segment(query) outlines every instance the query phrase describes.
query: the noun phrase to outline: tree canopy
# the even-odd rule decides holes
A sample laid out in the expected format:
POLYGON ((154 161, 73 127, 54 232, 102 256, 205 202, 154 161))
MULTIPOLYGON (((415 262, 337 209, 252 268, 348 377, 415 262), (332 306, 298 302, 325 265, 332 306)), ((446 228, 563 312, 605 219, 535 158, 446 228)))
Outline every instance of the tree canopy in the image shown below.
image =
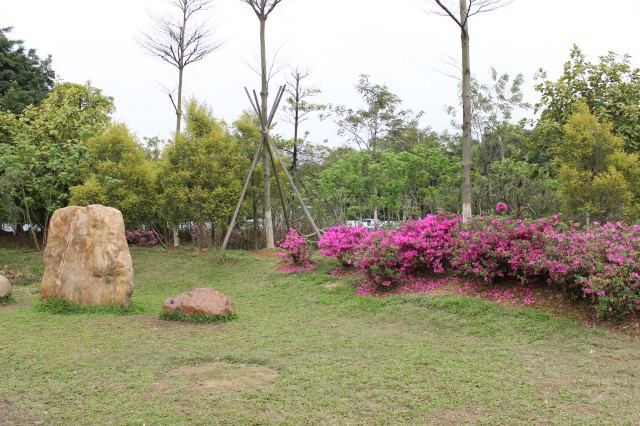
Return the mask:
POLYGON ((541 69, 537 76, 540 81, 535 87, 542 97, 536 105, 536 111, 541 111, 541 122, 557 124, 555 136, 561 133, 561 128, 577 110, 576 106, 578 102, 584 102, 600 122, 609 122, 613 133, 621 138, 628 152, 636 152, 640 150, 640 69, 631 67, 629 55, 618 55, 612 51, 600 57, 598 63, 589 62, 578 46, 574 45, 570 54, 570 60, 565 63, 563 74, 555 81, 548 80, 546 71, 541 69))
POLYGON ((36 54, 36 50, 25 48, 23 40, 13 40, 8 37, 11 27, 0 28, 0 108, 15 113, 20 113, 29 105, 38 105, 54 87, 55 73, 51 66, 51 56, 42 59, 36 54))

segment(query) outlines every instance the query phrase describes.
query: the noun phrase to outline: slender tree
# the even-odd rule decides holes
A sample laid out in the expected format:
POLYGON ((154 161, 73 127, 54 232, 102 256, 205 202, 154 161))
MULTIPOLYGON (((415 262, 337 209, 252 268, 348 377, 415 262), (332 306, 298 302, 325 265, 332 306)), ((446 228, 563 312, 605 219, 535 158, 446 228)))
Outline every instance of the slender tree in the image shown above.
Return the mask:
MULTIPOLYGON (((261 103, 260 107, 262 117, 268 117, 268 76, 266 52, 266 21, 277 5, 284 0, 240 0, 250 6, 258 18, 260 23, 260 50, 261 54, 260 58, 261 70, 261 103)), ((271 203, 271 198, 269 158, 268 128, 264 128, 265 123, 261 123, 262 127, 264 148, 263 161, 264 185, 264 227, 266 238, 267 248, 275 248, 275 243, 271 203)))
MULTIPOLYGON (((152 18, 153 24, 150 31, 142 34, 142 38, 138 42, 143 49, 152 56, 158 58, 174 67, 178 70, 178 78, 177 95, 174 99, 174 91, 166 90, 176 113, 176 119, 175 138, 178 139, 181 130, 182 112, 183 82, 184 71, 187 66, 202 59, 222 46, 221 42, 210 40, 212 35, 212 28, 205 22, 196 21, 196 14, 209 10, 212 6, 214 0, 168 0, 169 4, 179 11, 174 15, 166 15, 152 18)), ((174 246, 179 246, 177 224, 174 228, 174 246)))
POLYGON ((294 134, 292 152, 292 163, 290 167, 291 172, 295 173, 298 165, 299 149, 299 127, 301 123, 307 120, 310 113, 323 110, 325 106, 312 103, 306 100, 320 93, 320 89, 313 87, 304 87, 302 80, 310 75, 310 70, 302 70, 295 68, 290 71, 290 75, 287 81, 286 91, 290 95, 286 100, 287 104, 283 107, 287 115, 286 120, 294 125, 294 134))
POLYGON ((471 184, 471 132, 472 128, 471 109, 471 76, 469 46, 470 42, 468 20, 473 15, 494 10, 509 3, 513 0, 460 0, 456 1, 434 0, 441 10, 437 14, 448 16, 460 27, 461 32, 462 70, 463 137, 462 150, 462 189, 463 201, 462 205, 463 221, 468 221, 472 215, 471 184), (455 10, 455 3, 459 3, 459 9, 455 10))

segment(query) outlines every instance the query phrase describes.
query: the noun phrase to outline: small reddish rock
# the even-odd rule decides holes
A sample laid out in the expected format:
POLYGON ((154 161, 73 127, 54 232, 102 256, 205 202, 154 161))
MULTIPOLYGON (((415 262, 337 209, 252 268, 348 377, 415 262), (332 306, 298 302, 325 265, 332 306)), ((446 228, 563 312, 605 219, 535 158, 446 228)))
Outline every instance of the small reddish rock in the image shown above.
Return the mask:
POLYGON ((163 311, 168 313, 175 312, 179 312, 185 315, 202 315, 221 316, 233 314, 235 310, 233 302, 223 294, 210 288, 198 288, 165 300, 163 304, 163 311))

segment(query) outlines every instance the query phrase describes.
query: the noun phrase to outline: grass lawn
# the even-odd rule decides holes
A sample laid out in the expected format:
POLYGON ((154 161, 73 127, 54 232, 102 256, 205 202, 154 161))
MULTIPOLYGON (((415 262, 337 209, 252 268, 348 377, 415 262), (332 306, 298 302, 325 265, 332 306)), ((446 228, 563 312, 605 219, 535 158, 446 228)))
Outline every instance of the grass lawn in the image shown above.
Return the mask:
POLYGON ((14 291, 15 304, 0 307, 0 424, 91 425, 201 425, 418 424, 514 424, 637 425, 640 421, 640 342, 638 338, 583 326, 528 308, 511 308, 459 295, 419 295, 378 298, 356 296, 351 277, 337 279, 327 273, 338 265, 331 259, 319 259, 315 271, 286 276, 273 270, 279 259, 242 252, 231 252, 232 261, 220 265, 212 254, 199 254, 189 249, 174 251, 132 248, 135 276, 133 315, 120 316, 110 312, 63 315, 39 311, 38 278, 43 271, 41 255, 19 248, 0 248, 0 265, 24 273, 14 291), (212 287, 230 297, 237 307, 237 320, 220 324, 190 324, 158 320, 163 299, 196 287, 212 287))

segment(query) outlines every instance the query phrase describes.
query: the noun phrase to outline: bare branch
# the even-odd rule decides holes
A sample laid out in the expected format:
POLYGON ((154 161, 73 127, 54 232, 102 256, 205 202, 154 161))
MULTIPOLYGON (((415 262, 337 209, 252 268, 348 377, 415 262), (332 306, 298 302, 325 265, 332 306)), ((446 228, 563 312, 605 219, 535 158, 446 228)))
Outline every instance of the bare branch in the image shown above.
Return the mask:
MULTIPOLYGON (((281 53, 283 48, 282 45, 274 50, 273 56, 271 54, 271 59, 267 65, 267 83, 271 82, 272 79, 286 68, 288 60, 288 57, 282 57, 281 53)), ((255 51, 250 60, 243 59, 242 61, 248 68, 259 76, 262 76, 261 61, 259 54, 255 51)))
POLYGON ((452 18, 456 24, 462 28, 464 28, 464 23, 463 25, 462 19, 458 19, 458 18, 450 9, 450 8, 444 5, 441 0, 435 0, 435 1, 438 5, 444 12, 444 15, 452 18))
POLYGON ((196 62, 222 47, 222 41, 209 41, 213 33, 213 29, 205 23, 193 23, 192 20, 195 13, 209 10, 213 4, 213 0, 169 0, 169 4, 178 9, 179 13, 175 16, 159 16, 151 18, 153 22, 150 31, 142 33, 136 41, 146 53, 163 61, 179 69, 183 68, 191 63, 196 62))
POLYGON ((284 0, 239 0, 245 3, 252 7, 252 8, 255 13, 259 18, 266 19, 278 4, 284 0))
POLYGON ((508 5, 515 0, 482 0, 484 1, 469 0, 469 10, 467 14, 467 17, 473 16, 482 13, 493 11, 508 5), (470 10, 473 5, 477 5, 477 9, 474 11, 470 10))
POLYGON ((445 59, 439 58, 434 55, 429 55, 433 58, 438 61, 443 63, 446 66, 455 70, 457 74, 454 74, 453 71, 448 71, 444 69, 439 68, 435 66, 431 65, 431 68, 435 71, 443 75, 458 81, 458 83, 462 81, 460 74, 461 69, 461 65, 460 61, 447 54, 445 55, 445 59))
POLYGON ((444 0, 433 0, 438 6, 440 10, 431 10, 427 12, 439 16, 449 16, 462 30, 466 24, 469 17, 482 13, 493 11, 508 5, 515 0, 468 0, 466 9, 463 14, 458 8, 456 11, 457 4, 457 0, 452 0, 446 5, 444 0))

